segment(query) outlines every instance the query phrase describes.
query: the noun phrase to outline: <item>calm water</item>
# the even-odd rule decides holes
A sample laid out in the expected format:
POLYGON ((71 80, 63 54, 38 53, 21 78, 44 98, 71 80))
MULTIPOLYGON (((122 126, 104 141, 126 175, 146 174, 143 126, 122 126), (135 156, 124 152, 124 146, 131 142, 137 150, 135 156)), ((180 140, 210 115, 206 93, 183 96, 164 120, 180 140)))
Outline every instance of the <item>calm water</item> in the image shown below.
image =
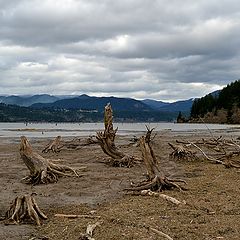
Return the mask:
MULTIPOLYGON (((27 125, 24 123, 0 123, 0 137, 19 137, 23 135, 30 137, 56 137, 57 135, 66 136, 84 136, 95 135, 96 131, 103 131, 104 127, 103 123, 60 123, 56 124, 50 123, 28 123, 27 125)), ((230 125, 208 124, 187 124, 165 123, 114 123, 114 128, 118 127, 118 135, 133 135, 142 133, 147 131, 145 125, 151 126, 149 128, 154 128, 158 131, 166 130, 171 131, 196 131, 212 129, 223 129, 240 128, 240 125, 230 125)))

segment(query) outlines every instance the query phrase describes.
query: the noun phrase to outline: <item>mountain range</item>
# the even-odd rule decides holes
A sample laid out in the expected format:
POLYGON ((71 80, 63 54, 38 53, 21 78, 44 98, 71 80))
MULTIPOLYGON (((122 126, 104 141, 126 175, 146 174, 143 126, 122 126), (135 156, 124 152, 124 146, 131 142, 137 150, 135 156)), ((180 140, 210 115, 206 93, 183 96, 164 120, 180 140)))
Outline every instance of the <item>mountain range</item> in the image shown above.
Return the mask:
POLYGON ((103 111, 105 105, 109 102, 111 103, 114 110, 117 111, 149 111, 174 112, 184 112, 185 114, 189 114, 192 104, 193 99, 189 99, 187 100, 174 102, 172 103, 159 101, 148 99, 142 100, 138 100, 130 98, 104 97, 99 97, 89 96, 85 94, 79 96, 65 95, 56 95, 40 94, 42 95, 22 96, 17 96, 13 95, 9 96, 0 96, 0 103, 29 107, 36 109, 73 109, 77 109, 94 111, 103 111))

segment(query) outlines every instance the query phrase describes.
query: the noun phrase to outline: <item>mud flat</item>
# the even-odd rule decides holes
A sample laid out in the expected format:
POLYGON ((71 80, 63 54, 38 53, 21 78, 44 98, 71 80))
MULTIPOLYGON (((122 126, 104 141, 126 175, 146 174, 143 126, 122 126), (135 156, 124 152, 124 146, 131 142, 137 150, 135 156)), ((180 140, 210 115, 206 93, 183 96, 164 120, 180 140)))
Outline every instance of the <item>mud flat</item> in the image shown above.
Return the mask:
MULTIPOLYGON (((100 216, 101 225, 94 230, 94 238, 99 240, 112 239, 164 239, 148 228, 153 228, 165 233, 174 239, 208 240, 215 239, 238 240, 240 235, 240 175, 239 170, 232 168, 227 168, 219 164, 213 164, 203 159, 188 161, 169 161, 169 154, 171 150, 167 142, 173 142, 177 139, 194 141, 210 135, 209 130, 176 132, 167 130, 157 132, 154 142, 153 148, 160 162, 160 166, 167 176, 186 179, 188 191, 181 192, 177 190, 163 192, 181 201, 186 201, 185 205, 177 206, 157 197, 125 195, 122 190, 130 185, 131 181, 138 181, 142 179, 145 169, 142 164, 137 164, 131 168, 113 168, 103 163, 107 158, 98 145, 85 146, 77 150, 64 150, 57 154, 50 153, 41 154, 43 147, 49 142, 49 138, 29 138, 34 149, 45 157, 56 160, 75 168, 87 166, 84 176, 78 178, 62 177, 57 183, 45 185, 32 186, 21 183, 20 180, 28 174, 28 170, 21 159, 19 153, 19 138, 0 138, 0 161, 1 165, 0 172, 0 216, 4 215, 13 199, 19 195, 35 192, 38 205, 49 218, 39 227, 32 224, 10 225, 6 226, 0 221, 0 239, 28 240, 48 239, 52 240, 63 239, 70 239, 75 240, 80 239, 80 234, 85 232, 88 223, 95 223, 100 219, 78 218, 74 219, 55 217, 55 214, 91 214, 100 216)), ((117 136, 116 143, 124 152, 141 157, 140 149, 129 142, 132 136, 117 136)), ((239 129, 229 131, 223 130, 212 130, 213 136, 239 137, 239 129)))

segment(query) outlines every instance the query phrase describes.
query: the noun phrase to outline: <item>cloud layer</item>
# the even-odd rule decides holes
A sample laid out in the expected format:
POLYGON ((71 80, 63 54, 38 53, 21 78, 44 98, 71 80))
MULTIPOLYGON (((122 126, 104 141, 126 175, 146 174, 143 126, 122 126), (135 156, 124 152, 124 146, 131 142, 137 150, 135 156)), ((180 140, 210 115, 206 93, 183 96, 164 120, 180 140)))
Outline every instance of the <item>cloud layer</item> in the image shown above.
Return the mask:
POLYGON ((151 98, 168 101, 198 97, 222 87, 234 80, 239 79, 240 73, 239 63, 240 59, 240 6, 237 0, 224 0, 220 2, 215 0, 186 1, 148 0, 100 0, 14 0, 8 1, 0 0, 0 94, 34 94, 38 93, 61 94, 80 94, 84 93, 99 96, 115 96, 140 98, 151 98))

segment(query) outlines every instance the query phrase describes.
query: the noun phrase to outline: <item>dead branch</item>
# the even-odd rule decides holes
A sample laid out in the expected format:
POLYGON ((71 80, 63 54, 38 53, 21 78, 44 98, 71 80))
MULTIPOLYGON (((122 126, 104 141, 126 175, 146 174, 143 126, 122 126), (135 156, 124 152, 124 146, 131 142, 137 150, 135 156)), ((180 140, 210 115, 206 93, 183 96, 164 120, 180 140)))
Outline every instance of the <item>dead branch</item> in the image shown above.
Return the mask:
POLYGON ((184 201, 182 202, 178 200, 177 199, 164 194, 162 194, 158 192, 154 192, 148 189, 149 190, 143 190, 139 193, 144 196, 149 196, 160 197, 176 205, 185 204, 187 203, 184 201))
POLYGON ((160 236, 164 237, 169 240, 173 240, 173 238, 172 238, 168 235, 154 228, 150 227, 146 227, 147 229, 159 235, 160 236))
POLYGON ((85 215, 68 214, 57 214, 53 215, 56 217, 71 218, 69 219, 80 218, 90 218, 92 219, 97 218, 101 218, 100 216, 88 215, 85 214, 85 215))
POLYGON ((110 103, 109 103, 105 106, 104 119, 104 124, 105 128, 104 132, 97 132, 97 136, 96 137, 104 153, 111 157, 109 164, 116 167, 121 167, 125 166, 128 167, 132 167, 136 159, 135 157, 127 155, 120 151, 116 146, 114 140, 115 142, 116 133, 118 129, 113 130, 113 120, 112 109, 110 103))
MULTIPOLYGON (((213 163, 221 164, 228 168, 232 167, 236 168, 240 168, 240 162, 239 158, 240 154, 240 146, 238 142, 233 140, 234 139, 226 139, 221 136, 217 138, 204 139, 203 137, 202 139, 195 142, 176 140, 178 144, 179 142, 184 148, 188 148, 192 147, 196 150, 198 151, 198 156, 201 155, 207 160, 213 163)), ((194 154, 197 156, 197 153, 194 154)))
POLYGON ((43 219, 47 219, 47 216, 41 211, 32 195, 22 195, 24 196, 16 197, 15 199, 11 205, 9 210, 5 213, 6 224, 18 224, 25 221, 26 220, 33 220, 38 226, 41 225, 40 218, 43 219))
MULTIPOLYGON (((234 152, 226 153, 222 156, 219 158, 218 159, 211 156, 208 156, 200 147, 193 143, 189 142, 189 144, 190 144, 199 150, 208 161, 209 159, 209 161, 224 165, 224 166, 228 168, 231 167, 240 168, 240 165, 239 164, 235 164, 232 160, 232 158, 234 154, 234 152)), ((240 154, 240 152, 237 152, 237 154, 240 154)))
POLYGON ((25 136, 21 136, 20 151, 20 155, 23 161, 26 165, 30 172, 30 175, 22 179, 25 183, 32 184, 50 183, 57 182, 59 177, 62 176, 75 176, 79 177, 78 173, 74 169, 70 167, 65 165, 61 165, 53 163, 49 160, 43 157, 34 151, 33 151, 32 147, 29 142, 25 136))

